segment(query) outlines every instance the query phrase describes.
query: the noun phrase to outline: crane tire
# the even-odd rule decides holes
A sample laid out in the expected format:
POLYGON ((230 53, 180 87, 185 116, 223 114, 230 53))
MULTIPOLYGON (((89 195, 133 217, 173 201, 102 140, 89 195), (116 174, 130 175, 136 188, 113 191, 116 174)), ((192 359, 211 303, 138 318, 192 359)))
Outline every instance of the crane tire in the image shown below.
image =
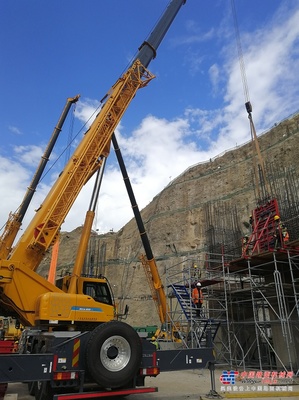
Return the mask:
POLYGON ((137 332, 129 325, 120 321, 112 321, 101 324, 92 331, 87 344, 86 357, 86 364, 87 370, 92 379, 101 387, 113 389, 127 386, 129 382, 132 382, 141 364, 142 354, 142 345, 141 340, 137 332))
POLYGON ((37 387, 36 387, 34 395, 35 395, 35 400, 53 400, 53 397, 55 393, 53 389, 51 388, 50 383, 49 381, 41 381, 37 382, 37 387))
POLYGON ((28 382, 27 384, 28 388, 28 392, 30 396, 34 396, 35 394, 36 386, 36 382, 32 381, 33 382, 28 382))
MULTIPOLYGON (((53 389, 52 389, 49 381, 37 381, 33 384, 35 384, 34 394, 35 398, 35 400, 53 400, 53 397, 55 393, 53 389)), ((45 344, 41 349, 40 353, 46 353, 46 349, 45 344)))
MULTIPOLYGON (((29 395, 34 396, 35 394, 35 393, 37 386, 37 382, 35 381, 31 381, 33 382, 28 382, 27 385, 28 385, 28 389, 29 395)), ((34 346, 31 354, 36 354, 37 352, 37 345, 35 344, 34 346)))

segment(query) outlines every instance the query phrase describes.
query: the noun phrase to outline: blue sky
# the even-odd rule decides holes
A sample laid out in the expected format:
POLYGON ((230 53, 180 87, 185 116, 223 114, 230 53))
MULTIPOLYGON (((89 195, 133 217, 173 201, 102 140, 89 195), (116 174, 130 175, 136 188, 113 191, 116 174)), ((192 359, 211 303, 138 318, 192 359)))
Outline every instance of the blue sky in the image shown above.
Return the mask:
MULTIPOLYGON (((49 167, 64 149, 71 134, 75 137, 105 94, 126 68, 168 4, 168 0, 146 0, 72 1, 9 0, 0 3, 0 127, 1 131, 0 158, 0 184, 1 194, 0 227, 6 222, 9 212, 17 209, 68 97, 81 96, 75 111, 67 120, 50 162, 49 167)), ((250 135, 241 78, 230 0, 186 0, 148 69, 157 77, 145 88, 140 90, 126 112, 116 132, 133 186, 139 207, 143 208, 172 180, 190 166, 210 159, 225 151, 250 140, 250 135)), ((298 111, 299 23, 299 3, 295 0, 284 1, 262 0, 235 0, 249 92, 254 111, 253 116, 258 133, 265 131, 281 120, 298 111)), ((107 164, 94 228, 102 232, 120 228, 134 216, 112 152, 107 164)), ((69 231, 82 224, 89 203, 91 183, 81 193, 61 230, 69 231)), ((33 211, 42 201, 63 166, 63 156, 41 182, 23 225, 32 217, 33 211)))

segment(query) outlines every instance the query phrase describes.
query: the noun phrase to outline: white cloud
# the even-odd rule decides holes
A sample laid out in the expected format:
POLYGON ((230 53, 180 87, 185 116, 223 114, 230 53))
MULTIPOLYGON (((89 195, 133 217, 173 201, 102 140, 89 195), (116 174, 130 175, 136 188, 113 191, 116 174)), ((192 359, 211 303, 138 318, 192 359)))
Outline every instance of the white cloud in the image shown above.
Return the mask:
MULTIPOLYGON (((299 10, 292 11, 282 8, 277 14, 272 22, 262 30, 259 30, 251 34, 246 34, 242 36, 242 44, 246 74, 250 98, 252 102, 254 113, 254 117, 257 124, 262 129, 274 122, 275 116, 280 119, 295 111, 298 106, 298 82, 297 73, 299 60, 298 53, 299 25, 298 26, 299 10)), ((229 70, 229 75, 225 99, 231 112, 238 108, 238 105, 245 102, 241 78, 239 62, 231 62, 229 59, 227 67, 229 70)))
MULTIPOLYGON (((169 120, 149 115, 141 121, 129 138, 125 133, 125 126, 118 126, 117 136, 128 171, 139 208, 143 208, 172 180, 190 166, 209 159, 250 139, 249 125, 245 108, 241 76, 237 57, 232 58, 232 52, 226 52, 226 59, 224 65, 215 64, 210 66, 210 77, 215 91, 219 90, 218 96, 223 96, 221 107, 213 109, 190 108, 183 110, 180 117, 169 120)), ((242 36, 243 50, 250 95, 253 105, 253 117, 259 133, 294 112, 298 110, 298 80, 297 75, 299 60, 298 48, 299 28, 299 10, 292 13, 278 13, 273 22, 262 30, 242 36)), ((102 232, 119 229, 134 216, 132 211, 122 178, 117 166, 108 162, 103 181, 95 226, 102 232)), ((31 176, 27 164, 31 159, 31 165, 37 165, 39 147, 32 146, 25 148, 15 148, 15 155, 21 159, 12 161, 0 157, 0 186, 4 204, 0 211, 1 220, 6 221, 9 211, 14 210, 19 205, 31 176)), ((83 189, 61 228, 69 231, 82 224, 90 199, 92 180, 83 189)), ((76 117, 86 122, 100 102, 86 98, 77 104, 76 117)), ((32 209, 36 208, 49 188, 43 183, 34 198, 32 209)))
POLYGON ((1 219, 3 222, 7 219, 9 211, 14 211, 17 209, 24 194, 24 188, 25 190, 24 184, 28 179, 30 171, 22 166, 19 162, 16 162, 6 158, 0 156, 0 177, 1 197, 1 219))
POLYGON ((22 134, 21 130, 17 127, 15 126, 9 125, 11 126, 8 126, 9 131, 15 134, 20 135, 22 134))
POLYGON ((43 153, 43 149, 39 146, 33 145, 29 145, 27 146, 15 146, 14 149, 15 158, 21 163, 26 164, 30 166, 34 165, 38 165, 38 164, 43 153))
POLYGON ((89 125, 96 115, 95 113, 99 106, 99 101, 97 100, 85 98, 85 99, 80 100, 77 104, 75 113, 77 118, 84 123, 88 123, 86 124, 89 125))
POLYGON ((212 82, 213 90, 215 93, 218 89, 218 87, 220 76, 220 70, 218 65, 217 64, 213 64, 210 68, 209 70, 209 74, 211 82, 212 82))
MULTIPOLYGON (((28 167, 28 165, 23 166, 21 162, 5 158, 0 156, 0 176, 1 198, 1 208, 0 212, 1 222, 1 228, 4 226, 8 219, 10 212, 15 213, 19 207, 24 197, 30 182, 32 172, 28 167)), ((23 223, 25 227, 29 218, 33 214, 33 210, 40 204, 45 195, 50 188, 43 185, 40 185, 37 193, 34 198, 27 216, 23 223)))

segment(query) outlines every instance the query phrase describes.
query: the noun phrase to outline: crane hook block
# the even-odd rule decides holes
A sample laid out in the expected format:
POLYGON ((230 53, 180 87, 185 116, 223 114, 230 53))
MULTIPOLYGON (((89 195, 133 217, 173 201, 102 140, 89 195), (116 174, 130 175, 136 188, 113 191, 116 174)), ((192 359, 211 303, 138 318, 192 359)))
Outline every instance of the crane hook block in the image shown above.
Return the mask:
POLYGON ((245 103, 245 106, 248 113, 249 115, 252 111, 252 106, 250 101, 249 101, 245 103))

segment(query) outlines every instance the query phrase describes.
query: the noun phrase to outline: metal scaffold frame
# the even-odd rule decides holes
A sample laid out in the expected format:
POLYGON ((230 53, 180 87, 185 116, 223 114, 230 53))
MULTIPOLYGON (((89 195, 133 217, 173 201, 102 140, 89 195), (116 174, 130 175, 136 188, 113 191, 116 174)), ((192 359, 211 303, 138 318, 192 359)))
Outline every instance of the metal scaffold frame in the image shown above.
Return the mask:
POLYGON ((192 276, 190 266, 191 259, 186 259, 183 261, 175 264, 167 269, 166 278, 166 284, 169 303, 168 322, 171 330, 178 331, 180 335, 182 347, 193 348, 202 348, 211 346, 219 327, 219 321, 210 319, 206 309, 203 307, 200 312, 200 316, 197 315, 196 308, 192 301, 191 292, 194 285, 194 276, 192 276))
POLYGON ((183 326, 189 340, 186 346, 199 347, 203 346, 202 333, 207 325, 218 324, 219 328, 213 338, 213 343, 215 350, 217 363, 227 365, 231 368, 269 370, 298 371, 299 349, 299 254, 291 249, 285 252, 273 252, 261 257, 247 259, 233 260, 232 256, 228 256, 221 254, 201 253, 196 257, 190 257, 168 269, 166 278, 167 286, 170 291, 180 286, 184 286, 189 294, 189 299, 185 300, 192 311, 191 288, 193 283, 199 280, 202 284, 204 295, 204 304, 201 318, 190 317, 189 321, 175 293, 170 294, 171 299, 170 304, 171 319, 176 326, 183 326))
POLYGON ((255 336, 251 343, 251 348, 243 344, 244 349, 248 348, 245 359, 242 360, 243 364, 261 369, 298 370, 298 356, 299 348, 297 343, 299 338, 298 309, 298 297, 299 269, 298 254, 291 250, 284 252, 273 252, 257 258, 253 257, 247 260, 247 265, 237 261, 230 266, 229 276, 239 276, 243 292, 238 294, 233 291, 229 291, 233 304, 242 303, 243 308, 247 308, 246 318, 242 320, 235 312, 233 316, 234 325, 241 326, 246 323, 248 333, 254 331, 255 336))

